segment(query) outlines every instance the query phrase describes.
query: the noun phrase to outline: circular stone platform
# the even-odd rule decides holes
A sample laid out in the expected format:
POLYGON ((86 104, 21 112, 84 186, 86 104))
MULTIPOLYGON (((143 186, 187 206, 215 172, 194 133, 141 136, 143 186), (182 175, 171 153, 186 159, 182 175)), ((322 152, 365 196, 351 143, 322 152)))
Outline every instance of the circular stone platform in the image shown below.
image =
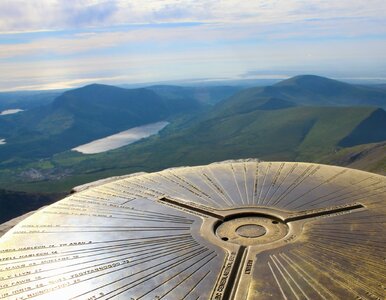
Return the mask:
POLYGON ((305 163, 263 162, 247 160, 212 164, 206 166, 178 168, 121 179, 79 192, 41 210, 20 223, 0 239, 0 299, 163 299, 167 300, 202 299, 385 299, 385 285, 386 177, 345 168, 305 163))

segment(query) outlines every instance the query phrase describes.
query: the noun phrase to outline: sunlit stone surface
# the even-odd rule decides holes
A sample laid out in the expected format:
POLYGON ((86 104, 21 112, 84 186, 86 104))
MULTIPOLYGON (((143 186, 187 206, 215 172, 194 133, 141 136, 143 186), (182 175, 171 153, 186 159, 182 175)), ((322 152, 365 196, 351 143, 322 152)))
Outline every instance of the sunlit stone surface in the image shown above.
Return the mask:
POLYGON ((104 152, 122 147, 123 146, 133 143, 141 139, 146 138, 157 133, 170 123, 163 121, 142 126, 136 127, 130 129, 101 139, 99 139, 72 149, 73 151, 77 151, 86 154, 94 154, 104 152))
POLYGON ((120 179, 76 193, 39 211, 16 226, 1 239, 0 258, 0 299, 166 299, 170 300, 193 299, 385 299, 384 279, 385 269, 386 180, 383 176, 344 168, 305 163, 263 162, 247 160, 213 164, 205 166, 178 168, 120 179))

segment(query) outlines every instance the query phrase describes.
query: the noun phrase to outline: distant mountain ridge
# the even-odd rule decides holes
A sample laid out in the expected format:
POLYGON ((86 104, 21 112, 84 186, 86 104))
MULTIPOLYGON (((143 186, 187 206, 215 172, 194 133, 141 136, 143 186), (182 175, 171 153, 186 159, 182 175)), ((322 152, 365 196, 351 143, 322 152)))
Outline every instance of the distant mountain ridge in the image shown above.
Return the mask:
POLYGON ((386 108, 386 91, 376 88, 357 86, 323 77, 312 75, 299 75, 277 83, 271 86, 246 89, 239 94, 232 96, 236 98, 242 97, 252 99, 274 97, 289 101, 301 105, 326 106, 370 106, 386 108))
POLYGON ((63 90, 43 90, 41 91, 27 91, 5 92, 0 92, 0 111, 3 110, 17 108, 25 110, 46 105, 52 102, 53 100, 64 92, 63 90))

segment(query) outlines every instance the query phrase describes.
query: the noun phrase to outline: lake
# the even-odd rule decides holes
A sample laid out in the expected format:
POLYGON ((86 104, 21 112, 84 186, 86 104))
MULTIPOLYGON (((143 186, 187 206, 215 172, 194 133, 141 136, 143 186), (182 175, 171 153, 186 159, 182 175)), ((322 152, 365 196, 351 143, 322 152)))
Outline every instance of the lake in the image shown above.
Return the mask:
POLYGON ((86 144, 76 147, 71 150, 86 154, 93 154, 100 153, 119 148, 126 145, 130 144, 142 139, 156 134, 165 127, 169 124, 169 122, 163 121, 132 128, 104 138, 96 140, 86 144))
POLYGON ((23 111, 25 110, 19 109, 6 109, 8 110, 0 111, 0 115, 8 115, 18 113, 23 111))

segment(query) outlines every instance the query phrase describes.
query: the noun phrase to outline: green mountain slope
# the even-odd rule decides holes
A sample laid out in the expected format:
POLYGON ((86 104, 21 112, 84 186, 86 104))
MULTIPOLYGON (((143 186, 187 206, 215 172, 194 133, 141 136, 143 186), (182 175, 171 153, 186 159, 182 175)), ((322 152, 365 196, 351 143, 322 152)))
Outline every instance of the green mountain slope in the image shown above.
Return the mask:
MULTIPOLYGON (((262 159, 289 160, 316 160, 320 157, 334 151, 340 141, 352 133, 358 125, 368 118, 376 109, 370 108, 302 107, 287 108, 270 110, 257 109, 251 112, 235 114, 223 117, 219 116, 205 120, 180 133, 165 137, 154 145, 148 145, 157 148, 157 154, 163 152, 162 160, 171 163, 187 164, 192 162, 199 163, 204 163, 212 161, 241 157, 257 157, 262 159)), ((386 116, 380 125, 386 127, 386 116)), ((141 150, 142 154, 149 152, 150 148, 141 150)))
MULTIPOLYGON (((357 107, 288 107, 270 110, 259 109, 246 113, 241 113, 222 117, 218 115, 214 118, 208 118, 195 123, 185 129, 175 128, 170 128, 160 135, 128 146, 104 153, 92 155, 83 155, 78 153, 68 152, 56 155, 50 162, 59 172, 67 172, 73 174, 69 177, 65 177, 47 186, 40 186, 41 190, 53 191, 57 189, 68 189, 72 186, 105 177, 141 171, 153 171, 175 166, 204 164, 229 159, 255 157, 265 160, 276 160, 309 161, 320 162, 340 149, 339 143, 353 132, 360 124, 369 120, 377 109, 373 108, 357 107)), ((29 178, 25 177, 23 183, 17 183, 13 188, 30 189, 34 190, 34 182, 29 178)), ((386 129, 386 117, 378 124, 386 129)), ((32 164, 28 167, 39 169, 39 164, 32 164)), ((21 174, 21 168, 17 173, 21 174)))
POLYGON ((381 109, 377 109, 365 120, 358 125, 351 133, 339 142, 339 146, 345 147, 349 147, 361 144, 373 143, 380 142, 386 140, 386 128, 384 122, 385 117, 386 119, 386 112, 381 109))
POLYGON ((377 143, 365 144, 355 146, 347 148, 343 148, 336 152, 323 158, 322 162, 330 164, 338 165, 363 170, 380 174, 386 175, 386 142, 377 143))
MULTIPOLYGON (((115 150, 93 155, 85 155, 68 151, 56 154, 52 157, 44 160, 15 165, 10 162, 0 164, 4 168, 0 173, 0 187, 10 183, 13 189, 56 191, 68 189, 79 184, 105 177, 141 171, 154 171, 175 166, 204 164, 220 160, 254 157, 265 160, 277 160, 327 162, 337 153, 341 153, 348 147, 352 148, 364 144, 386 141, 386 113, 383 109, 369 106, 346 106, 336 99, 344 99, 357 87, 317 77, 302 76, 303 79, 311 79, 312 86, 303 89, 304 93, 300 95, 300 87, 305 83, 296 78, 271 87, 272 90, 281 91, 281 94, 265 96, 266 88, 259 88, 243 90, 228 99, 217 104, 208 112, 188 121, 174 122, 159 134, 142 141, 115 150), (319 101, 309 100, 307 105, 299 104, 310 95, 319 101), (332 84, 336 86, 330 91, 319 92, 319 88, 326 89, 332 84), (297 93, 292 92, 295 85, 297 93), (312 105, 313 101, 321 105, 312 105), (328 106, 329 102, 335 105, 328 106)), ((64 127, 73 121, 64 119, 59 123, 64 127)), ((385 101, 385 96, 378 101, 385 101)), ((92 116, 86 116, 92 120, 92 116)))

